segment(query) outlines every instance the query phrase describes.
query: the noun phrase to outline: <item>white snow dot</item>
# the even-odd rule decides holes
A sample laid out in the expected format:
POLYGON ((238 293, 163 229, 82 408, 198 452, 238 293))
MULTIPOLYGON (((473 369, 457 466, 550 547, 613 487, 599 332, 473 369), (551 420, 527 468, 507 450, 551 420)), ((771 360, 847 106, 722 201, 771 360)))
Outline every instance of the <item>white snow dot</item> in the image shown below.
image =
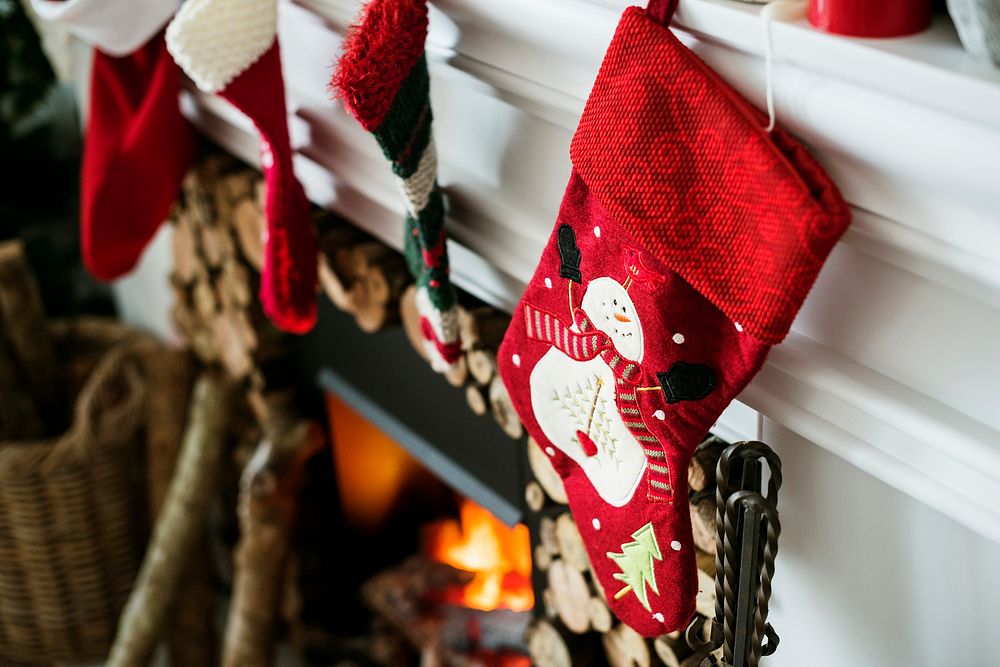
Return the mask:
POLYGON ((261 166, 265 169, 270 169, 274 163, 274 157, 270 146, 266 141, 262 141, 260 151, 260 158, 261 166))
POLYGON ((515 354, 512 355, 512 360, 513 364, 517 367, 520 367, 521 364, 521 360, 519 355, 515 353, 515 354))
POLYGON ((594 233, 595 237, 599 238, 601 235, 601 229, 599 226, 595 226, 594 229, 594 233))
POLYGON ((736 329, 738 332, 742 332, 743 331, 743 327, 740 323, 736 322, 734 322, 734 325, 736 329))
POLYGON ((545 287, 551 289, 553 285, 551 278, 547 277, 546 277, 544 281, 545 287))
POLYGON ((671 548, 675 551, 680 551, 682 546, 680 542, 675 540, 670 543, 671 548))
POLYGON ((675 333, 672 338, 673 342, 679 345, 684 343, 685 339, 684 335, 680 333, 675 333))
POLYGON ((663 614, 658 612, 652 616, 653 619, 661 623, 665 622, 665 619, 663 614))
POLYGON ((555 450, 551 447, 545 447, 545 452, 548 456, 553 457, 555 456, 555 450))
POLYGON ((665 419, 665 412, 662 410, 657 409, 653 414, 656 419, 661 420, 661 421, 665 419))
POLYGON ((599 519, 595 518, 592 520, 592 524, 595 530, 600 530, 601 528, 601 523, 599 519))

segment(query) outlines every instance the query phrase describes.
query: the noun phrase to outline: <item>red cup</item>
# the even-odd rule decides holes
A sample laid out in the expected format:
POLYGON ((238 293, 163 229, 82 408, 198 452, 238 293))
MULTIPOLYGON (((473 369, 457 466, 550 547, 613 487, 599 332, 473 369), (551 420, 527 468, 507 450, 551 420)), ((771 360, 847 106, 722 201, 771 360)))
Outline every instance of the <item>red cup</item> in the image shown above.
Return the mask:
POLYGON ((809 19, 812 25, 821 30, 832 33, 858 37, 893 37, 907 35, 922 31, 930 25, 932 14, 932 0, 810 0, 809 11, 809 19))

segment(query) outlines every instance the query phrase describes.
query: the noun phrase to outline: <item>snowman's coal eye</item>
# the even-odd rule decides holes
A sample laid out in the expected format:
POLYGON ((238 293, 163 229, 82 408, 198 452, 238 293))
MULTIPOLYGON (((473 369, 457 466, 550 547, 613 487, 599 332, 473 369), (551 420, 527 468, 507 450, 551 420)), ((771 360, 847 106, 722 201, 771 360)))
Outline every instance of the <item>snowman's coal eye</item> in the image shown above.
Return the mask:
POLYGON ((617 300, 615 300, 613 301, 614 305, 617 305, 617 300))

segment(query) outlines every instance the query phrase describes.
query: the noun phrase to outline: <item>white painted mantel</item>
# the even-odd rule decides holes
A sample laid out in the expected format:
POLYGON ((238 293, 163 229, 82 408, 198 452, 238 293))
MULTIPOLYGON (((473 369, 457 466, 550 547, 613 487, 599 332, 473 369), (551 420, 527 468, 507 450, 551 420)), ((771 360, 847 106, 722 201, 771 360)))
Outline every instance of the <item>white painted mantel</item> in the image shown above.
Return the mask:
MULTIPOLYGON (((1000 665, 992 638, 1000 613, 1000 72, 972 61, 961 49, 949 21, 941 16, 928 33, 898 40, 851 40, 818 33, 803 22, 774 23, 774 83, 778 120, 807 143, 840 185, 855 212, 853 225, 830 259, 789 337, 718 426, 724 436, 752 439, 761 413, 764 435, 785 459, 784 530, 775 583, 774 620, 783 641, 771 665, 1000 665)), ((449 196, 455 282, 484 300, 509 309, 516 303, 551 228, 569 172, 568 143, 625 0, 440 0, 434 3, 429 51, 442 181, 449 196)), ((343 29, 355 16, 358 0, 287 0, 281 4, 280 29, 298 171, 312 201, 341 213, 397 248, 402 242, 402 207, 390 173, 374 141, 329 100, 326 87, 343 29)), ((763 105, 763 44, 757 7, 725 0, 682 0, 675 25, 683 39, 752 101, 763 105)), ((188 113, 214 139, 249 162, 256 162, 257 142, 247 120, 222 101, 191 92, 184 99, 188 113)))

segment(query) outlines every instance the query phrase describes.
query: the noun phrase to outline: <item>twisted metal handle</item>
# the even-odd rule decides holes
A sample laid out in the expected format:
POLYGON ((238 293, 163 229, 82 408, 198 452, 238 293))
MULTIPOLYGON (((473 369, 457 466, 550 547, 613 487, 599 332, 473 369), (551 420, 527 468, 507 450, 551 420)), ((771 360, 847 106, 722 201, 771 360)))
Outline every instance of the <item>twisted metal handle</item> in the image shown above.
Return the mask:
POLYGON ((762 549, 749 643, 749 652, 737 667, 756 667, 762 655, 770 655, 776 650, 779 638, 771 625, 766 623, 780 524, 777 513, 777 497, 782 481, 780 458, 765 443, 753 441, 734 444, 723 452, 717 468, 716 500, 717 508, 716 601, 715 618, 704 621, 710 624, 709 639, 703 639, 704 623, 697 617, 687 628, 684 638, 697 655, 705 655, 699 667, 721 664, 726 667, 733 667, 737 630, 739 575, 754 577, 757 582, 758 572, 740 573, 738 556, 740 517, 746 510, 759 516, 760 528, 747 548, 762 549), (747 463, 766 463, 769 475, 766 496, 758 492, 760 479, 749 480, 750 489, 741 488, 747 463), (711 654, 722 646, 723 658, 721 662, 711 654))

